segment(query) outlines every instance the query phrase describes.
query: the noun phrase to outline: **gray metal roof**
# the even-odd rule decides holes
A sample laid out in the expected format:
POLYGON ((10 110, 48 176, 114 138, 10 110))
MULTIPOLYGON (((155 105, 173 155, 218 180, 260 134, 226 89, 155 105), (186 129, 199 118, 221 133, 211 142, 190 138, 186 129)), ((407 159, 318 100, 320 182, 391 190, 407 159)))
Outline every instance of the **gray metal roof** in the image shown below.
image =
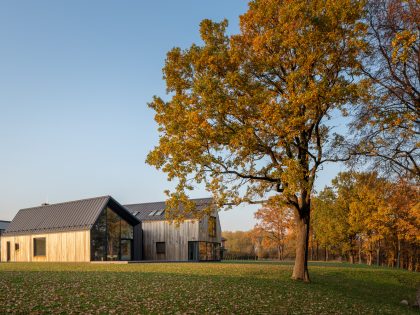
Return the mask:
MULTIPOLYGON (((127 209, 141 221, 149 221, 162 220, 166 220, 165 213, 166 206, 165 202, 155 202, 151 203, 144 203, 136 204, 124 205, 127 209)), ((189 199, 195 202, 198 211, 203 210, 213 203, 213 198, 201 198, 199 199, 189 199)), ((185 218, 193 218, 192 214, 188 214, 185 218)))
POLYGON ((103 209, 110 204, 114 204, 113 209, 118 208, 121 216, 121 214, 136 225, 139 221, 130 214, 129 211, 118 203, 110 196, 104 196, 93 198, 73 201, 48 205, 44 205, 32 208, 24 209, 20 210, 5 231, 4 235, 9 235, 28 234, 79 230, 90 229, 103 209))
POLYGON ((4 230, 6 229, 10 222, 11 221, 8 221, 0 220, 0 230, 4 230))

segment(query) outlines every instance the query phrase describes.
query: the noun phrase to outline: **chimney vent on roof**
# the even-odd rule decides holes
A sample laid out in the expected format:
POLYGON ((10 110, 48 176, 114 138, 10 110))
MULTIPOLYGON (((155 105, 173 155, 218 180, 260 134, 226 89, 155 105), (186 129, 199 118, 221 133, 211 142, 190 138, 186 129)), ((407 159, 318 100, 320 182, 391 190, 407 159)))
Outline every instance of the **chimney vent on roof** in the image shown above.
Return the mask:
POLYGON ((50 204, 48 203, 44 202, 46 203, 42 203, 41 206, 48 206, 50 204))

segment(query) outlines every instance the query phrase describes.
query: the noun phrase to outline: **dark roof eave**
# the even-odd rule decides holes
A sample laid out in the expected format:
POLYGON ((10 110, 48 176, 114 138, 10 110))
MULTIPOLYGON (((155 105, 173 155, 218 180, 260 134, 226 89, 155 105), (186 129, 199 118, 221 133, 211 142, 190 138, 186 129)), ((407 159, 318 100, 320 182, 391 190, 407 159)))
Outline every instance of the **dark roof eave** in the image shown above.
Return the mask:
POLYGON ((68 227, 39 230, 31 230, 19 231, 7 232, 7 231, 2 234, 3 237, 12 236, 28 235, 45 234, 62 233, 69 232, 84 231, 92 229, 92 225, 88 226, 68 227))

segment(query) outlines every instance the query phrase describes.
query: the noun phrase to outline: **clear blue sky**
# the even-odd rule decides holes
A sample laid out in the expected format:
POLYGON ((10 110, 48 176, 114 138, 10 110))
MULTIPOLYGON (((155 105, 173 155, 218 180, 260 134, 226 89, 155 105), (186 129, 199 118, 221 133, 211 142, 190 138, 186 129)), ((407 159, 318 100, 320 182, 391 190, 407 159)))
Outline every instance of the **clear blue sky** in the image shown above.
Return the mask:
MULTIPOLYGON (((187 48, 193 42, 200 43, 198 25, 203 18, 218 20, 226 18, 230 21, 229 33, 238 33, 238 16, 247 10, 246 1, 236 0, 223 1, 219 0, 205 1, 188 0, 170 1, 70 1, 0 1, 0 219, 11 219, 20 208, 39 205, 47 200, 52 203, 109 194, 122 203, 131 203, 164 200, 163 190, 173 186, 166 181, 166 176, 145 163, 146 154, 157 142, 157 132, 152 111, 147 106, 153 95, 165 95, 165 87, 161 71, 167 51, 176 46, 187 48)), ((245 206, 221 213, 222 227, 228 230, 250 229, 254 224, 253 213, 256 207, 245 206)), ((322 172, 317 187, 321 187, 328 183, 338 170, 335 165, 322 172)), ((199 189, 191 197, 208 197, 208 193, 199 189)))

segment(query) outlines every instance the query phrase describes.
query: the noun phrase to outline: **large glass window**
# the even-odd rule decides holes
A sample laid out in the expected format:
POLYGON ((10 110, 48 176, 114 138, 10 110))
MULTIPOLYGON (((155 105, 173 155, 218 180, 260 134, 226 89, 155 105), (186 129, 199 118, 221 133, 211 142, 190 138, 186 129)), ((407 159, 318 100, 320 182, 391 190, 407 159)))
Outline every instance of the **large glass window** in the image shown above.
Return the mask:
POLYGON ((121 220, 121 238, 124 239, 133 239, 133 226, 132 226, 127 222, 123 220, 121 220))
POLYGON ((107 260, 118 260, 119 258, 120 244, 121 228, 120 224, 121 218, 113 211, 107 208, 107 260))
MULTIPOLYGON (((199 260, 202 261, 220 260, 220 249, 221 251, 220 243, 210 242, 197 242, 199 247, 198 250, 199 256, 199 260)), ((196 243, 194 242, 189 242, 189 259, 192 260, 191 258, 193 254, 193 245, 190 243, 196 243)))
POLYGON ((46 238, 44 237, 40 237, 42 238, 34 238, 33 241, 34 247, 33 245, 34 252, 34 256, 46 256, 46 238))
POLYGON ((199 260, 207 260, 207 248, 206 244, 208 243, 205 242, 199 242, 199 260))
POLYGON ((207 260, 213 260, 213 250, 214 246, 213 243, 207 243, 207 260))
POLYGON ((214 253, 215 260, 220 260, 221 258, 221 248, 220 243, 214 243, 215 246, 214 247, 215 255, 214 253))
POLYGON ((91 259, 95 261, 110 260, 132 260, 133 240, 133 227, 110 208, 106 208, 100 216, 91 230, 91 259))
POLYGON ((121 260, 131 260, 132 246, 132 240, 122 239, 121 242, 121 260))
POLYGON ((91 232, 91 247, 92 255, 91 259, 95 261, 102 261, 106 260, 106 233, 107 229, 106 224, 106 208, 101 214, 97 220, 96 224, 92 227, 91 232))

